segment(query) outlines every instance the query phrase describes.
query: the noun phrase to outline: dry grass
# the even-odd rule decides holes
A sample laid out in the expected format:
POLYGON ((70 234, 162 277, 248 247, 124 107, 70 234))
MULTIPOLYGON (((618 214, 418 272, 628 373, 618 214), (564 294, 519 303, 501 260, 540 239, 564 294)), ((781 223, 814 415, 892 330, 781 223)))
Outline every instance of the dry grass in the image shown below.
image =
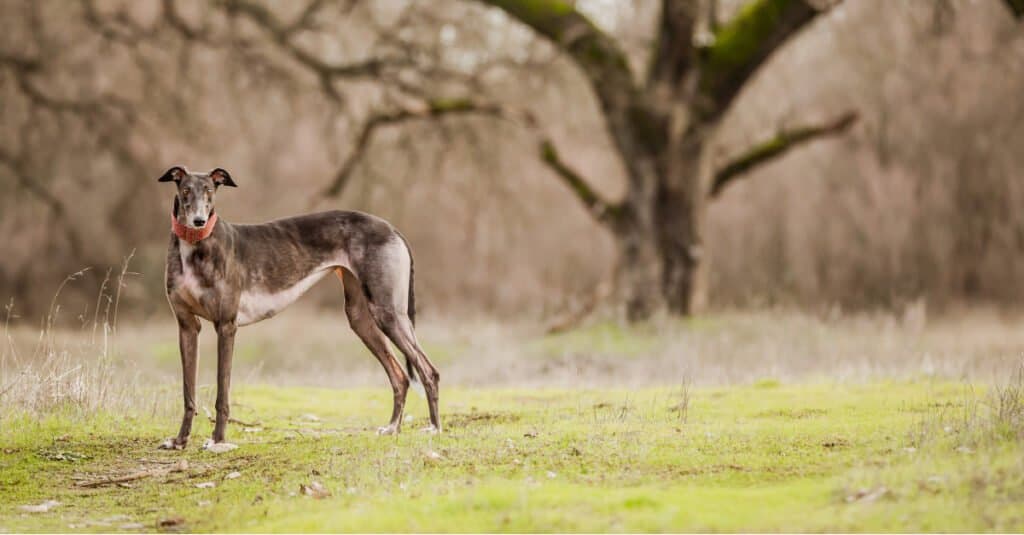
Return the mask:
POLYGON ((12 326, 14 303, 5 306, 4 343, 0 355, 0 417, 22 412, 37 414, 71 410, 84 414, 106 409, 138 408, 147 397, 140 385, 139 374, 126 366, 127 359, 117 348, 117 318, 121 291, 130 275, 129 264, 133 255, 129 255, 113 278, 110 270, 106 273, 96 299, 96 305, 90 318, 84 314, 78 317, 82 326, 75 331, 55 327, 62 312, 60 301, 62 292, 68 284, 80 279, 87 270, 82 270, 66 277, 55 292, 48 310, 38 329, 12 326))
MULTIPOLYGON (((443 386, 485 386, 591 388, 602 387, 681 386, 680 417, 685 418, 689 386, 818 381, 866 382, 881 379, 937 378, 996 385, 991 403, 1004 432, 1021 434, 1024 423, 1024 369, 1019 368, 1024 349, 1024 318, 988 309, 972 309, 934 319, 925 315, 859 314, 814 315, 785 308, 754 311, 722 311, 687 320, 664 319, 632 327, 598 319, 573 331, 548 336, 540 323, 422 318, 419 338, 441 371, 443 386), (999 382, 1016 373, 1016 382, 999 382)), ((118 323, 118 306, 129 272, 130 255, 116 274, 107 273, 92 309, 79 315, 77 328, 57 327, 69 323, 60 306, 62 291, 82 277, 82 271, 67 277, 55 292, 48 312, 37 328, 12 321, 12 304, 7 307, 0 361, 0 400, 4 411, 42 412, 69 407, 83 410, 175 406, 180 382, 180 365, 175 324, 168 311, 144 322, 118 323)), ((241 330, 235 345, 234 383, 339 387, 386 386, 385 374, 351 330, 341 311, 298 305, 276 318, 241 330)), ((200 345, 200 402, 213 396, 215 339, 211 329, 205 329, 200 345)))

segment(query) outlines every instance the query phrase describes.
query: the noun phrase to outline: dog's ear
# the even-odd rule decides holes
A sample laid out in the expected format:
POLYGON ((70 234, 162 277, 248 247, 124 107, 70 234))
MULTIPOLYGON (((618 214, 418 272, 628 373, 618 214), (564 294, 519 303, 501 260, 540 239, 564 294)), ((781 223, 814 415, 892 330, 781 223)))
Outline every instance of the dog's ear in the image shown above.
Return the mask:
POLYGON ((182 167, 178 166, 174 166, 166 171, 158 180, 158 182, 168 182, 172 181, 176 183, 180 183, 181 179, 188 173, 182 167))
POLYGON ((210 177, 216 186, 222 186, 237 187, 230 175, 227 171, 221 168, 217 168, 210 172, 210 177))

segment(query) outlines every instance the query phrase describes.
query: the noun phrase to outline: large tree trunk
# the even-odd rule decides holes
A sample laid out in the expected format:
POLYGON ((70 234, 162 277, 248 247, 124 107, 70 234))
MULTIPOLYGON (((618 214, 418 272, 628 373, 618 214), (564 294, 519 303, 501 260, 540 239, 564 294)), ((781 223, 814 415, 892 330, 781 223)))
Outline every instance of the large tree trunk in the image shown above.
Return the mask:
POLYGON ((661 289, 670 313, 684 315, 696 312, 703 301, 704 288, 702 283, 703 239, 702 223, 707 199, 708 172, 704 164, 705 146, 712 130, 710 125, 689 128, 685 133, 678 135, 669 134, 671 140, 664 158, 663 177, 657 190, 654 209, 655 217, 654 229, 659 247, 661 266, 661 289))
MULTIPOLYGON (((648 318, 666 305, 661 289, 661 253, 652 228, 637 221, 625 221, 612 227, 612 233, 615 239, 619 258, 616 270, 616 291, 623 304, 626 317, 629 321, 636 321, 648 318)), ((650 207, 643 209, 650 214, 650 207)))

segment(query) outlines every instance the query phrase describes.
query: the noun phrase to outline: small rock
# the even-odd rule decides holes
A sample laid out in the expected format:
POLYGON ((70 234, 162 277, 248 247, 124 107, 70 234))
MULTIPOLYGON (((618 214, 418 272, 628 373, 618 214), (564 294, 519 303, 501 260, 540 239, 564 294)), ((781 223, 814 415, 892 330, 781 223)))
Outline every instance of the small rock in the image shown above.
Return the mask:
POLYGON ((176 465, 172 470, 172 472, 182 472, 187 471, 189 467, 189 462, 185 459, 180 459, 176 465))
POLYGON ((300 492, 304 495, 312 497, 316 499, 322 499, 331 496, 330 491, 318 481, 313 481, 308 484, 304 484, 300 485, 300 492))
POLYGON ((118 526, 118 528, 122 530, 139 531, 143 530, 145 528, 144 524, 140 523, 125 523, 118 526))
POLYGON ((205 443, 203 449, 212 453, 224 453, 238 448, 239 447, 235 444, 224 442, 216 443, 209 441, 205 443))
POLYGON ((227 480, 234 479, 241 477, 241 473, 237 471, 233 471, 225 475, 223 478, 227 480))
POLYGON ((255 427, 244 427, 242 432, 250 433, 254 433, 261 432, 263 428, 255 427))
POLYGON ((23 505, 19 507, 19 510, 30 513, 45 513, 55 507, 62 505, 57 500, 47 500, 39 504, 33 505, 23 505))
POLYGON ((208 481, 206 482, 202 482, 195 485, 196 488, 207 489, 211 488, 215 488, 216 484, 212 481, 208 481))
POLYGON ((437 462, 442 460, 443 458, 441 454, 433 450, 428 450, 424 452, 425 459, 432 462, 437 462))
POLYGON ((553 479, 557 477, 557 473, 556 473, 552 471, 547 471, 546 474, 549 479, 553 479))
POLYGON ((320 422, 321 418, 316 415, 311 413, 306 413, 308 414, 304 414, 299 418, 302 420, 312 422, 320 422))
POLYGON ((956 448, 956 451, 963 454, 969 454, 973 453, 973 449, 967 446, 960 446, 956 448))

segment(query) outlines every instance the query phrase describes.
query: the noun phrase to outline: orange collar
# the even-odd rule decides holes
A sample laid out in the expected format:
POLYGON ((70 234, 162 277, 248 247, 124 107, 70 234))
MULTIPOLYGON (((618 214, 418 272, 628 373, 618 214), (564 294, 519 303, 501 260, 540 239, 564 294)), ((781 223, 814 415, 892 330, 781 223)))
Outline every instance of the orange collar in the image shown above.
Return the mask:
POLYGON ((217 214, 213 212, 203 228, 191 228, 181 224, 173 214, 171 215, 172 229, 173 233, 180 239, 184 240, 191 244, 195 244, 204 239, 208 238, 212 233, 217 222, 217 214))

